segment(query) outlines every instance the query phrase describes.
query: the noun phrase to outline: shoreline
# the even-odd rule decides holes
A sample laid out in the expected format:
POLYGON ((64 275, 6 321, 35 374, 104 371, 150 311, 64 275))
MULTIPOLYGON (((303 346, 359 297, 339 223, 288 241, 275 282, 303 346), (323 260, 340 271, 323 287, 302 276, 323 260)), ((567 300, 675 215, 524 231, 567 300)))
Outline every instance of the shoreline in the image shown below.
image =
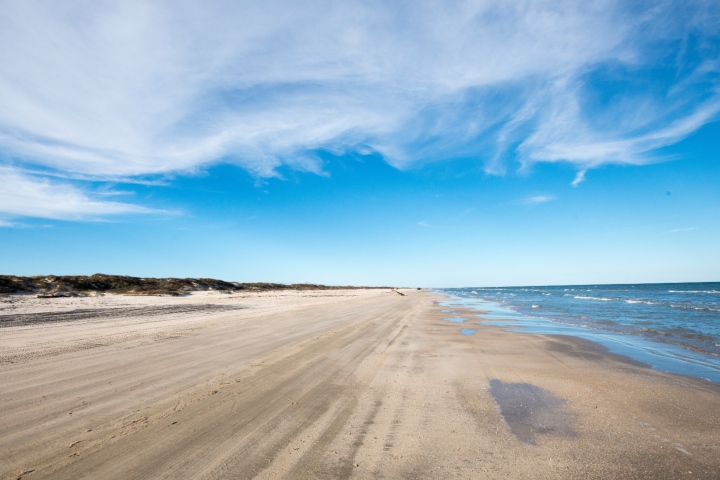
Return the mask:
POLYGON ((183 297, 102 297, 82 299, 29 299, 19 312, 28 313, 94 310, 98 316, 0 328, 0 433, 0 478, 352 478, 589 478, 714 478, 720 469, 720 418, 707 413, 720 411, 720 385, 643 367, 582 339, 511 332, 494 325, 473 324, 470 336, 460 333, 467 324, 449 322, 439 294, 407 289, 402 296, 378 290, 270 292, 235 295, 204 293, 183 297), (120 308, 128 309, 126 316, 104 317, 120 308), (200 308, 212 305, 230 305, 232 309, 200 308), (178 312, 178 305, 199 307, 178 312))
POLYGON ((608 349, 609 353, 625 356, 656 370, 699 378, 706 381, 720 384, 720 357, 709 352, 693 348, 683 344, 674 343, 666 339, 649 337, 632 333, 600 330, 591 326, 581 326, 555 322, 541 316, 530 316, 510 310, 489 300, 459 296, 446 292, 435 292, 448 299, 442 303, 446 306, 459 305, 467 309, 470 315, 485 325, 491 325, 504 328, 511 332, 544 335, 565 335, 597 343, 608 349))

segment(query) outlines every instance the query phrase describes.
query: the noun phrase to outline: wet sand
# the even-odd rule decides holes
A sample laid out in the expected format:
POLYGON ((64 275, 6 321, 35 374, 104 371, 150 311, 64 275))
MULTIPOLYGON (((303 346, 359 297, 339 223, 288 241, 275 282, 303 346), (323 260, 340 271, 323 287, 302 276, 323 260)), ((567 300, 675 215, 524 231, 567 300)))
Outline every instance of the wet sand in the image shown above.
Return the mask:
MULTIPOLYGON (((654 371, 606 352, 596 344, 570 337, 529 335, 471 323, 452 323, 436 302, 443 299, 426 291, 404 290, 405 297, 384 291, 351 290, 246 294, 195 294, 181 298, 112 296, 59 299, 3 297, 0 308, 0 478, 194 478, 717 478, 720 471, 720 386, 697 379, 654 371)), ((471 318, 473 313, 456 309, 459 316, 471 318)))

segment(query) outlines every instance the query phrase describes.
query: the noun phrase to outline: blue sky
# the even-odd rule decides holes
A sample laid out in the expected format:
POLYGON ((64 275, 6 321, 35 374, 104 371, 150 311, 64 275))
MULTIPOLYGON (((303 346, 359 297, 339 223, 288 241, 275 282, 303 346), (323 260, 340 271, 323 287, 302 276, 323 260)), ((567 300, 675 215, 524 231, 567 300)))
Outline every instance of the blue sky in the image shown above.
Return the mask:
POLYGON ((424 286, 720 281, 720 3, 708 1, 628 2, 617 1, 419 2, 66 2, 8 1, 0 7, 0 272, 8 274, 90 274, 98 272, 146 276, 205 276, 228 280, 424 286))

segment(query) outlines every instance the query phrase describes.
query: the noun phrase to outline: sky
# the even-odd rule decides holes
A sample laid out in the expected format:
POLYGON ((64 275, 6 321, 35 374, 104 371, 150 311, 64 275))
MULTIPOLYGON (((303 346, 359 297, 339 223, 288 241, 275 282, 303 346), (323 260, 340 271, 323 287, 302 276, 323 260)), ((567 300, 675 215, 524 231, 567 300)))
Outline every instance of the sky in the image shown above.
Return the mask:
POLYGON ((0 274, 27 275, 103 273, 155 277, 212 277, 231 281, 435 287, 720 281, 720 2, 707 0, 637 2, 553 0, 413 2, 385 1, 80 1, 0 0, 0 274))

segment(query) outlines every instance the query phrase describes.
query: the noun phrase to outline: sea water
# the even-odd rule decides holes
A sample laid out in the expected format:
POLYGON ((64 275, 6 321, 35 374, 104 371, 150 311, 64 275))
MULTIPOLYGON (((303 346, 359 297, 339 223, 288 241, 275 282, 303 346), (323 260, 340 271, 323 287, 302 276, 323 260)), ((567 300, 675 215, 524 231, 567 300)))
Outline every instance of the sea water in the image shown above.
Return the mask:
POLYGON ((464 306, 488 312, 480 317, 484 322, 532 333, 563 334, 577 336, 599 342, 615 353, 623 354, 661 370, 697 376, 720 383, 720 282, 706 283, 599 285, 550 286, 546 287, 456 288, 438 290, 452 298, 445 306, 464 306))

